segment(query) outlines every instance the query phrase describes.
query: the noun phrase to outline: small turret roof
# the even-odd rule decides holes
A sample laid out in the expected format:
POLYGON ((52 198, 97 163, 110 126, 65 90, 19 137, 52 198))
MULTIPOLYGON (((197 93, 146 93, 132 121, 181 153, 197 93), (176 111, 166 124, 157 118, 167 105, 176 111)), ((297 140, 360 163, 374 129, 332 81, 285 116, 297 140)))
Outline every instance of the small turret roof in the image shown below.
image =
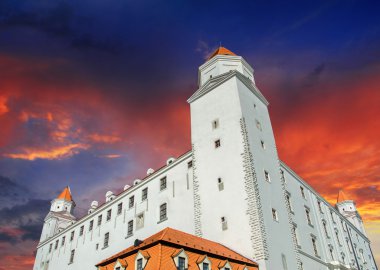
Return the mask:
POLYGON ((73 201, 71 193, 69 186, 66 186, 64 190, 61 192, 57 198, 58 199, 62 199, 68 201, 73 201))
POLYGON ((219 47, 211 54, 207 60, 209 60, 215 56, 218 55, 230 55, 235 56, 237 55, 226 48, 224 47, 219 46, 221 47, 219 47))
POLYGON ((349 200, 347 197, 347 195, 342 191, 344 190, 339 190, 338 196, 337 199, 337 203, 338 203, 349 200))

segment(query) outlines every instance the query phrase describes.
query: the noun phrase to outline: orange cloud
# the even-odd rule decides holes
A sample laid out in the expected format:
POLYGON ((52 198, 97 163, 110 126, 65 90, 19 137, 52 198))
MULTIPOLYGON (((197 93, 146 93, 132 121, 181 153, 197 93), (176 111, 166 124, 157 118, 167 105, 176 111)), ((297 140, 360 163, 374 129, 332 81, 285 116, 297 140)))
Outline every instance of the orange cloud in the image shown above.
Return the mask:
POLYGON ((7 113, 9 110, 9 108, 7 106, 6 101, 7 103, 7 98, 4 96, 0 96, 0 117, 3 114, 7 113))
POLYGON ((23 159, 32 161, 36 159, 60 159, 69 157, 75 154, 77 154, 80 149, 86 149, 90 146, 80 144, 76 143, 78 144, 73 144, 62 146, 57 147, 50 149, 44 150, 38 149, 26 148, 22 149, 23 153, 14 153, 4 154, 3 156, 10 158, 17 159, 23 159))
POLYGON ((109 135, 107 135, 95 133, 96 134, 89 134, 87 137, 92 141, 98 143, 113 143, 120 142, 121 140, 121 138, 117 136, 109 135))

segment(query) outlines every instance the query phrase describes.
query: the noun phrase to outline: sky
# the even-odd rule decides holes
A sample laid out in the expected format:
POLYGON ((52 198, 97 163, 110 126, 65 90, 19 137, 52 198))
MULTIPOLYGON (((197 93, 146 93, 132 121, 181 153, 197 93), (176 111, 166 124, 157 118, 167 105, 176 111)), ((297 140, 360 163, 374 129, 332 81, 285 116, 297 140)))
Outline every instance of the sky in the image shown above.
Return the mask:
POLYGON ((378 265, 380 261, 380 32, 379 1, 234 1, 84 0, 80 1, 64 0, 1 0, 0 5, 0 261, 10 270, 31 269, 44 218, 48 212, 51 201, 66 185, 70 186, 77 205, 76 214, 82 216, 93 200, 104 201, 104 194, 109 190, 117 192, 137 178, 144 178, 147 168, 160 168, 170 156, 178 156, 191 149, 189 106, 186 101, 197 89, 197 70, 211 52, 221 44, 247 60, 254 67, 256 84, 270 102, 269 109, 280 158, 334 205, 339 188, 356 202, 363 219, 378 265))

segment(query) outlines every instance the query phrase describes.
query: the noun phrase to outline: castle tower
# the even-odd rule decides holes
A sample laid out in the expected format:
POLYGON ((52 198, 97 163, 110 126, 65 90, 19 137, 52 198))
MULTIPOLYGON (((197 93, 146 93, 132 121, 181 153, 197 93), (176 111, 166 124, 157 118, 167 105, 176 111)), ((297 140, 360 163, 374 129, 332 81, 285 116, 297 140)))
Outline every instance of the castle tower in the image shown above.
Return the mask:
POLYGON ((195 234, 221 243, 227 246, 238 246, 243 255, 256 259, 260 264, 260 269, 297 269, 293 266, 299 265, 297 257, 295 240, 292 236, 290 218, 288 214, 283 181, 268 109, 268 102, 256 86, 252 67, 241 57, 225 48, 219 47, 199 69, 199 88, 188 100, 191 110, 191 137, 193 150, 195 234))
POLYGON ((41 242, 54 235, 68 226, 73 223, 76 219, 73 215, 73 211, 75 207, 75 203, 72 198, 71 192, 69 187, 67 185, 58 197, 51 202, 51 206, 50 211, 46 217, 44 223, 40 241, 41 242))
POLYGON ((360 215, 357 210, 355 202, 347 197, 343 190, 339 190, 336 206, 335 206, 342 215, 344 216, 354 225, 364 234, 366 235, 362 219, 360 215))

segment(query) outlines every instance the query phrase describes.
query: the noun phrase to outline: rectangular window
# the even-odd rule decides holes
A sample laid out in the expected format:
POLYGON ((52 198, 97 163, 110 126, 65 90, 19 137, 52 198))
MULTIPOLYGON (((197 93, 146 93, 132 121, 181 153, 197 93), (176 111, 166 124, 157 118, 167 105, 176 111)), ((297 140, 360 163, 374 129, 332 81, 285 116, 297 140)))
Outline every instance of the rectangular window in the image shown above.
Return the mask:
POLYGON ((127 236, 132 236, 133 234, 133 220, 130 220, 128 223, 127 236))
POLYGON ((167 181, 166 177, 164 177, 160 179, 160 191, 161 191, 167 188, 167 181))
POLYGON ((52 244, 53 246, 52 242, 49 246, 49 253, 51 253, 52 249, 52 244))
POLYGON ((167 218, 167 204, 165 203, 161 205, 160 206, 160 221, 166 220, 167 218))
POLYGON ((104 248, 108 247, 109 243, 109 232, 107 232, 106 234, 105 232, 104 239, 104 248))
POLYGON ((148 193, 148 188, 144 188, 142 191, 142 201, 145 201, 147 199, 148 193))
POLYGON ((319 211, 321 212, 319 213, 323 213, 321 203, 322 202, 318 200, 317 202, 319 211))
POLYGON ((84 231, 84 227, 83 224, 80 228, 80 232, 79 235, 82 236, 84 231))
POLYGON ((338 244, 341 245, 341 240, 340 242, 339 234, 338 230, 335 230, 335 234, 337 239, 338 244))
POLYGON ((219 191, 225 190, 224 189, 224 184, 221 178, 218 178, 218 187, 219 191))
POLYGON ((131 196, 129 199, 129 208, 132 208, 134 205, 134 196, 131 196))
POLYGON ((223 216, 222 218, 221 216, 222 230, 224 231, 228 229, 228 226, 226 218, 223 216))
POLYGON ((102 215, 100 215, 99 214, 98 219, 97 225, 100 226, 102 222, 102 215))
POLYGON ((306 199, 306 198, 305 194, 304 189, 301 185, 300 188, 301 194, 304 199, 306 199))
POLYGON ((326 237, 329 238, 327 227, 327 223, 324 219, 322 222, 325 234, 326 237))
POLYGON ((219 148, 221 145, 221 143, 219 139, 214 142, 215 148, 219 148))
POLYGON ((316 238, 312 237, 311 241, 312 239, 312 244, 315 256, 319 256, 318 253, 316 241, 316 238))
POLYGON ((109 209, 107 212, 106 221, 109 221, 111 219, 112 209, 109 209))
POLYGON ((273 220, 278 221, 277 211, 273 208, 272 209, 272 216, 273 220))
POLYGON ((89 231, 92 231, 93 227, 94 220, 91 220, 89 226, 89 231))
POLYGON ((117 207, 117 215, 120 215, 122 212, 122 203, 119 203, 117 207))
POLYGON ((286 201, 288 205, 290 211, 293 212, 291 201, 290 196, 289 194, 286 194, 286 201))
POLYGON ((310 214, 310 210, 306 208, 305 211, 307 219, 309 225, 312 225, 310 214))
POLYGON ((185 258, 181 257, 178 257, 178 270, 185 270, 185 258))
POLYGON ((56 240, 55 245, 55 250, 58 248, 59 240, 56 240))
POLYGON ((189 161, 187 164, 188 168, 192 168, 193 164, 192 161, 189 161))
POLYGON ((137 270, 142 270, 143 269, 142 264, 143 263, 142 258, 141 258, 137 260, 137 270))
POLYGON ((332 211, 330 209, 330 215, 333 222, 335 223, 335 221, 334 216, 332 211))
POLYGON ((262 149, 266 149, 266 148, 265 144, 263 140, 261 140, 261 145, 262 149))
POLYGON ((202 266, 202 270, 209 270, 209 264, 204 262, 202 266))
POLYGON ((72 251, 71 249, 70 259, 69 263, 73 263, 74 262, 75 250, 74 248, 72 251))
POLYGON ((265 170, 264 171, 265 179, 267 182, 271 182, 270 179, 269 173, 265 170))
POLYGON ((74 231, 71 232, 70 241, 73 241, 74 237, 74 231))
POLYGON ((65 242, 65 236, 62 237, 61 246, 64 246, 65 242))

